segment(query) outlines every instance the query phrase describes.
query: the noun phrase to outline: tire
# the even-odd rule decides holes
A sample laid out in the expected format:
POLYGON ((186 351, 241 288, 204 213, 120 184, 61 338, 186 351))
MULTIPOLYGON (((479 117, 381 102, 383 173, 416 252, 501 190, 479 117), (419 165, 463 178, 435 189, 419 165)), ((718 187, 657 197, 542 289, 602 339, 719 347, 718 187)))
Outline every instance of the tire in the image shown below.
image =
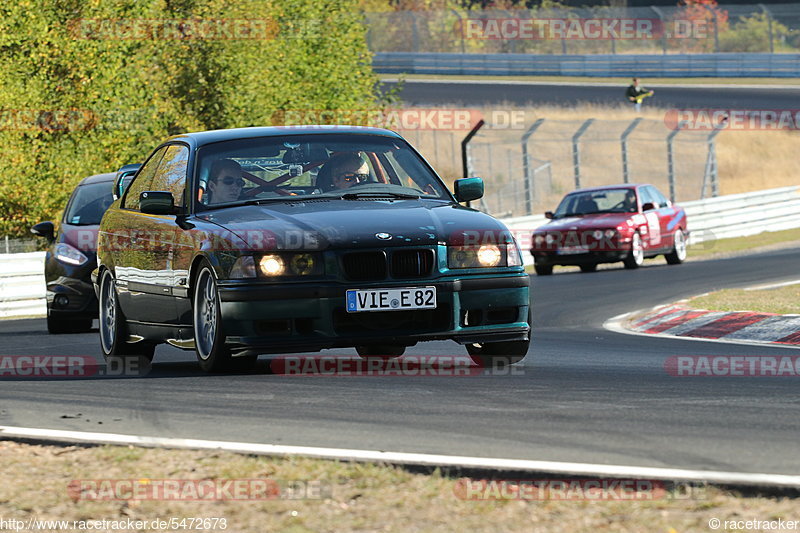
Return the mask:
POLYGON ((359 356, 365 359, 372 359, 374 358, 387 360, 402 356, 404 354, 406 347, 404 346, 388 345, 367 345, 365 346, 357 346, 356 350, 359 356))
POLYGON ((681 229, 678 229, 673 236, 673 241, 674 243, 672 252, 664 255, 668 264, 675 265, 683 263, 687 255, 685 235, 681 229))
MULTIPOLYGON (((474 363, 483 368, 502 368, 518 362, 524 359, 529 349, 531 340, 531 333, 529 332, 528 340, 522 341, 506 341, 475 344, 466 344, 467 351, 474 363)), ((532 314, 529 306, 528 318, 528 322, 532 329, 532 314)))
POLYGON ((258 356, 251 356, 233 357, 230 350, 226 345, 226 337, 222 325, 218 290, 213 270, 208 264, 204 263, 195 281, 192 300, 193 304, 193 329, 196 353, 200 368, 207 373, 251 370, 255 364, 258 356))
POLYGON ((64 318, 56 319, 48 314, 47 319, 47 329, 50 334, 84 333, 91 330, 92 323, 92 319, 72 319, 64 318))
POLYGON ((641 237, 639 233, 635 232, 632 237, 631 248, 623 262, 626 269, 635 269, 641 266, 644 261, 644 252, 641 237))
POLYGON ((551 265, 534 265, 534 269, 537 274, 538 275, 543 276, 548 275, 552 275, 553 271, 553 266, 551 265))
POLYGON ((591 263, 589 264, 584 264, 580 265, 580 270, 585 273, 589 273, 594 272, 597 270, 597 266, 599 266, 595 263, 591 263))
POLYGON ((128 329, 125 317, 120 307, 114 284, 114 278, 109 270, 104 270, 101 278, 99 304, 99 324, 101 347, 106 362, 116 359, 138 359, 143 358, 151 362, 154 355, 155 344, 147 342, 127 343, 128 329))

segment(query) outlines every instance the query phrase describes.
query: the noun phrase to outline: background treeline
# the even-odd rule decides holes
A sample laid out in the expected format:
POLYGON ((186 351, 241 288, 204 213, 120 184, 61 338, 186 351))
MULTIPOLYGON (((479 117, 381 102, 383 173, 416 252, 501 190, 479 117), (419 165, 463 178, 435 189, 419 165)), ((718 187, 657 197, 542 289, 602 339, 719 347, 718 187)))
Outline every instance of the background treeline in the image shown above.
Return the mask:
POLYGON ((90 174, 113 171, 123 164, 139 162, 166 136, 188 131, 271 124, 277 112, 288 109, 369 109, 377 105, 376 85, 366 44, 362 13, 356 0, 250 0, 231 2, 216 0, 138 0, 129 2, 92 0, 21 0, 0 6, 0 235, 23 236, 31 224, 57 217, 76 182, 90 174), (169 31, 170 21, 241 21, 234 34, 207 32, 202 39, 188 31, 169 31), (133 38, 122 30, 130 21, 141 21, 155 31, 133 38))

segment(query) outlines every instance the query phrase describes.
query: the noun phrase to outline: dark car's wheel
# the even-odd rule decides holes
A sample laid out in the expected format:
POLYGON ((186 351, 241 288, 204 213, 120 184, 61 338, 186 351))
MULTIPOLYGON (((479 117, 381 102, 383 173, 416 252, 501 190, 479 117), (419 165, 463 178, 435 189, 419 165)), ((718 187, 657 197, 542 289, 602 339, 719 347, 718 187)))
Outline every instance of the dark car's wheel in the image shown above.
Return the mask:
POLYGON ((553 266, 551 265, 534 265, 534 269, 538 276, 539 275, 551 275, 553 272, 553 266))
POLYGON ((102 275, 100 286, 99 311, 99 326, 101 345, 104 357, 108 361, 115 358, 130 359, 142 357, 152 361, 155 348, 154 344, 145 342, 131 343, 126 343, 128 335, 126 319, 120 308, 112 275, 109 270, 105 270, 102 275))
POLYGON ((225 344, 226 336, 223 330, 218 293, 216 282, 212 269, 209 265, 205 264, 200 270, 194 287, 193 304, 193 325, 196 353, 201 369, 207 372, 220 372, 236 370, 250 370, 256 361, 257 356, 232 357, 231 351, 225 344))
POLYGON ((370 359, 374 358, 379 359, 392 359, 403 355, 406 348, 405 346, 387 345, 366 345, 364 346, 357 346, 356 350, 359 356, 366 359, 370 359))
POLYGON ((92 323, 92 319, 76 319, 56 318, 49 315, 47 317, 47 329, 50 334, 83 333, 91 330, 92 323))
POLYGON ((594 272, 597 270, 597 264, 595 263, 587 263, 589 264, 584 264, 580 265, 580 270, 585 273, 589 273, 594 272))
POLYGON ((674 246, 672 252, 665 254, 665 256, 667 263, 672 265, 677 264, 681 264, 686 259, 687 253, 685 235, 681 229, 678 229, 675 233, 673 237, 674 246))
POLYGON ((644 251, 641 237, 638 232, 635 232, 632 237, 630 249, 626 258, 623 260, 625 268, 630 269, 635 269, 641 266, 644 261, 644 251))

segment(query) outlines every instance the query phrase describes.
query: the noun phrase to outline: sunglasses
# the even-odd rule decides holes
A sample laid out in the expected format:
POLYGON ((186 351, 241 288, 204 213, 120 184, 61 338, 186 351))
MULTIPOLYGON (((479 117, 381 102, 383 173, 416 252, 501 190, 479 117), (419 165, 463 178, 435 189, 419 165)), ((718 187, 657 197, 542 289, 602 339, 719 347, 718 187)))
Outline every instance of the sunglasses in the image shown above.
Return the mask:
POLYGON ((213 181, 220 182, 225 185, 229 186, 234 184, 239 187, 243 187, 245 181, 241 178, 237 178, 229 176, 222 178, 218 178, 213 181))
POLYGON ((363 182, 368 180, 370 174, 362 173, 344 173, 344 174, 335 175, 335 179, 340 180, 346 182, 354 182, 358 183, 363 182))

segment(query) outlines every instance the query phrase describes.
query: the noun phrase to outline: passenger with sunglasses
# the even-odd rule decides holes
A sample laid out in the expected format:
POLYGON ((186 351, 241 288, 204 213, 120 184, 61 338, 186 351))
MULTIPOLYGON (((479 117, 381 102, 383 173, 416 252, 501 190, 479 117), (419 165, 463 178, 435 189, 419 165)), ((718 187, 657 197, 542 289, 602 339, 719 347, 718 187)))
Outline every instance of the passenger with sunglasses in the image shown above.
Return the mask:
POLYGON ((369 168, 366 162, 356 153, 342 153, 336 155, 330 159, 320 171, 321 178, 318 176, 317 184, 323 191, 339 189, 346 189, 358 184, 364 183, 369 180, 369 168), (330 179, 329 183, 323 183, 330 179))
POLYGON ((210 172, 210 176, 208 185, 210 196, 209 204, 215 204, 231 202, 239 200, 244 184, 241 166, 236 161, 229 159, 221 159, 213 162, 210 172))

